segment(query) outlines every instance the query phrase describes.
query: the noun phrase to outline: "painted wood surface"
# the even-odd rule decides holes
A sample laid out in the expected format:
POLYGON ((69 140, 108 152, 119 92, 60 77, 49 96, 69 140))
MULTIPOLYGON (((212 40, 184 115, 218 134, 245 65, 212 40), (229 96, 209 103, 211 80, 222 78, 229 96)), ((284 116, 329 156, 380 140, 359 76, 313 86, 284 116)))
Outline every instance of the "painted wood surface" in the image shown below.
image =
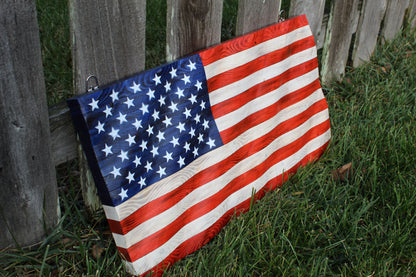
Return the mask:
POLYGON ((239 0, 238 5, 238 10, 236 28, 236 34, 241 35, 258 29, 277 22, 279 18, 279 14, 280 10, 281 2, 280 0, 239 0))
POLYGON ((55 172, 52 162, 46 97, 38 27, 35 5, 34 1, 0 1, 0 132, 0 248, 15 247, 15 239, 21 248, 38 242, 45 236, 45 229, 50 230, 55 226, 58 220, 58 198, 55 172))
POLYGON ((322 26, 323 18, 324 16, 325 0, 292 0, 290 8, 290 14, 289 12, 290 17, 299 15, 306 14, 308 21, 315 39, 315 43, 318 49, 323 47, 324 40, 325 36, 325 30, 322 26))
POLYGON ((387 5, 387 0, 364 0, 363 2, 360 19, 357 29, 356 38, 354 47, 353 58, 353 66, 356 67, 360 65, 364 62, 369 60, 373 53, 377 44, 379 32, 380 30, 382 21, 384 17, 387 5))
POLYGON ((326 39, 323 51, 321 75, 321 79, 324 84, 334 80, 340 80, 344 73, 348 58, 352 35, 355 30, 358 12, 357 10, 358 6, 358 0, 339 0, 333 2, 327 28, 326 39))
POLYGON ((222 0, 168 0, 167 5, 167 10, 166 53, 167 61, 171 61, 206 47, 219 43, 221 39, 221 29, 223 2, 222 0))
MULTIPOLYGON (((101 85, 115 81, 143 70, 145 65, 145 40, 146 6, 146 0, 107 1, 89 0, 69 0, 69 6, 73 63, 74 89, 77 94, 85 93, 85 80, 91 74, 96 75, 101 85)), ((92 210, 96 210, 100 205, 93 180, 86 161, 83 157, 83 152, 79 146, 81 182, 85 204, 92 210)))
POLYGON ((402 27, 405 14, 406 10, 409 5, 409 0, 389 0, 387 4, 386 14, 385 15, 383 27, 381 35, 386 41, 392 40, 398 33, 402 27))

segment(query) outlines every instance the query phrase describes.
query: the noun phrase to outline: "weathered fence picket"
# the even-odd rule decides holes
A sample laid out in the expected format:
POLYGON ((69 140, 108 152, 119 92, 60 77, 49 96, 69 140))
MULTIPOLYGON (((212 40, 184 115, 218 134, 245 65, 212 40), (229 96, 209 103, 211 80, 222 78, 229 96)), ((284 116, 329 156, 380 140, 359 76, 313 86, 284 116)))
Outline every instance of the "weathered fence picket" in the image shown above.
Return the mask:
POLYGON ((315 43, 318 49, 323 47, 323 44, 325 36, 325 28, 322 28, 323 24, 322 23, 324 15, 325 4, 325 0, 292 0, 290 10, 290 17, 295 16, 303 14, 306 14, 309 23, 313 34, 315 39, 315 43))
POLYGON ((180 0, 176 1, 170 0, 167 3, 167 13, 166 50, 167 60, 171 61, 190 53, 207 47, 220 42, 221 36, 221 29, 223 2, 222 0, 180 0))
MULTIPOLYGON (((49 108, 49 125, 47 118, 44 84, 40 56, 39 36, 34 1, 0 1, 0 104, 1 126, 0 186, 2 190, 0 216, 0 233, 7 234, 0 238, 0 248, 14 244, 14 239, 22 245, 27 245, 41 238, 44 232, 37 227, 42 220, 48 220, 46 227, 52 227, 57 221, 57 194, 54 166, 79 156, 79 149, 69 113, 64 102, 49 108), (31 234, 27 235, 28 228, 31 234)), ((152 5, 152 1, 140 0, 112 1, 68 0, 70 9, 71 40, 73 51, 74 94, 85 93, 85 78, 92 73, 98 76, 101 85, 143 71, 145 63, 145 43, 146 5, 152 5)), ((318 49, 323 48, 321 78, 324 84, 342 78, 350 57, 353 67, 369 60, 380 37, 390 41, 401 29, 405 19, 409 19, 411 26, 416 27, 416 0, 332 0, 330 14, 324 13, 329 0, 290 0, 290 11, 285 11, 286 15, 293 16, 305 13, 311 26, 318 49)), ((166 56, 168 61, 220 42, 223 1, 183 0, 167 0, 167 14, 159 15, 167 17, 166 36, 166 56)), ((239 0, 236 33, 242 34, 272 23, 278 20, 282 0, 239 0)), ((91 183, 85 181, 86 200, 91 197, 91 183)), ((94 208, 94 201, 87 201, 87 205, 94 208)))
MULTIPOLYGON (((143 70, 145 65, 145 34, 146 0, 130 0, 121 2, 115 1, 106 2, 85 0, 69 0, 69 16, 70 20, 74 79, 74 90, 78 95, 86 92, 85 78, 92 73, 98 76, 101 83, 106 84, 128 76, 143 70)), ((91 210, 99 209, 100 204, 94 183, 81 147, 79 147, 80 173, 84 201, 91 210)))
POLYGON ((279 17, 281 2, 280 0, 269 0, 261 1, 239 0, 238 11, 236 27, 236 34, 239 35, 245 34, 265 26, 269 25, 278 21, 279 17))
POLYGON ((326 37, 323 50, 321 77, 323 82, 326 83, 332 80, 339 80, 344 73, 348 58, 351 40, 353 34, 356 28, 355 23, 357 18, 358 8, 358 0, 338 0, 333 2, 327 28, 326 37))
POLYGON ((361 16, 357 29, 356 40, 354 45, 353 62, 353 66, 356 67, 360 65, 365 61, 369 60, 375 49, 377 42, 382 21, 386 10, 387 4, 387 0, 364 0, 363 3, 361 12, 367 16, 361 16))
POLYGON ((15 246, 15 242, 22 246, 30 245, 41 240, 46 231, 54 227, 58 219, 58 197, 55 172, 51 156, 49 126, 39 34, 34 1, 0 1, 0 139, 0 249, 15 246))

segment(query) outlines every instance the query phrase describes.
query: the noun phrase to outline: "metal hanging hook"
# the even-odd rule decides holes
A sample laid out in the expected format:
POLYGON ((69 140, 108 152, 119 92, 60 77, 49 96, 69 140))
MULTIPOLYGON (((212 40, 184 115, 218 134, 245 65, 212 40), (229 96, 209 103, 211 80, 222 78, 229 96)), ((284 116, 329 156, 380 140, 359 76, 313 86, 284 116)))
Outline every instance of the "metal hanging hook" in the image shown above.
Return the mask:
POLYGON ((98 79, 96 76, 91 74, 91 75, 88 76, 86 80, 86 92, 92 92, 94 90, 98 89, 99 86, 98 79), (89 82, 92 78, 95 82, 95 86, 89 86, 89 82))

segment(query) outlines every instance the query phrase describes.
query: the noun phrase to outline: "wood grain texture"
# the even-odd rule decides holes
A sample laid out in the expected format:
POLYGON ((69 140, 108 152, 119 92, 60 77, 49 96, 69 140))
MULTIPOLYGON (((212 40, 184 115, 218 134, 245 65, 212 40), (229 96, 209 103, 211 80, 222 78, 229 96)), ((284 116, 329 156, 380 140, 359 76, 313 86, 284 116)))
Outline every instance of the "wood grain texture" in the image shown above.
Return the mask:
POLYGON ((386 41, 390 41, 395 38, 402 26, 406 10, 409 6, 409 0, 399 0, 401 1, 393 0, 388 0, 387 7, 385 15, 383 27, 381 35, 386 41))
MULTIPOLYGON (((69 0, 70 23, 73 63, 74 89, 77 94, 85 93, 85 80, 91 74, 96 75, 101 85, 121 79, 143 70, 145 65, 145 35, 146 13, 146 0, 109 1, 89 0, 69 0)), ((100 204, 88 165, 79 146, 81 181, 83 197, 87 207, 93 211, 99 208, 100 204)))
POLYGON ((279 17, 281 1, 279 0, 239 0, 238 5, 238 9, 236 29, 236 35, 242 35, 269 25, 278 21, 279 17))
POLYGON ((56 166, 63 163, 78 157, 77 156, 77 151, 78 147, 76 134, 69 111, 69 108, 64 101, 49 108, 49 119, 51 138, 51 143, 53 163, 56 166))
POLYGON ((167 14, 166 49, 167 61, 171 61, 188 54, 215 44, 219 43, 221 39, 221 29, 223 2, 222 0, 167 0, 167 14))
POLYGON ((0 1, 0 8, 0 139, 0 249, 7 247, 16 247, 14 240, 21 246, 26 246, 40 241, 45 234, 44 225, 49 231, 56 225, 58 218, 58 198, 55 172, 52 162, 50 144, 49 125, 39 35, 35 5, 35 1, 0 1))
POLYGON ((408 9, 407 10, 407 18, 411 27, 414 28, 416 27, 416 0, 410 0, 408 9))
POLYGON ((325 42, 323 51, 321 75, 322 81, 323 83, 327 83, 333 80, 340 80, 344 73, 348 58, 352 35, 355 30, 358 12, 358 0, 340 0, 332 2, 330 17, 328 23, 325 42))
POLYGON ((292 0, 291 3, 289 15, 290 17, 295 16, 306 14, 307 18, 313 34, 317 48, 322 48, 325 35, 325 31, 322 26, 323 18, 324 16, 325 0, 292 0))
POLYGON ((387 0, 364 0, 363 2, 361 14, 359 23, 357 28, 356 39, 354 44, 353 61, 353 66, 356 67, 360 65, 364 62, 370 59, 375 49, 378 40, 378 36, 381 26, 382 21, 386 10, 387 4, 387 0))

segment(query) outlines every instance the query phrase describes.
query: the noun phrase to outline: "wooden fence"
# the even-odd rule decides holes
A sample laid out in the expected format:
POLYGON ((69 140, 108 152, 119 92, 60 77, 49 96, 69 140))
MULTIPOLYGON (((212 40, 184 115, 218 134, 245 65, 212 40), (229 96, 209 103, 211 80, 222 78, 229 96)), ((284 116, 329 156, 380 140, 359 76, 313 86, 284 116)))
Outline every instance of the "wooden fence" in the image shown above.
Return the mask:
MULTIPOLYGON (((61 103, 47 109, 35 1, 16 1, 6 0, 0 2, 0 113, 1 117, 0 156, 0 227, 0 249, 11 246, 16 242, 22 245, 28 245, 41 239, 45 230, 53 228, 59 217, 59 208, 54 167, 69 160, 82 156, 66 104, 61 103)), ((355 66, 369 60, 379 39, 392 40, 407 21, 415 27, 416 0, 286 0, 290 5, 290 10, 285 12, 289 17, 305 13, 311 26, 318 49, 322 49, 321 68, 321 81, 325 83, 342 78, 348 62, 355 66)), ((69 0, 69 12, 73 61, 74 90, 76 94, 85 93, 85 79, 91 72, 98 76, 102 85, 144 70, 145 62, 145 43, 146 5, 152 5, 152 1, 138 0, 112 1, 69 0)), ((166 53, 167 60, 172 60, 195 51, 220 42, 223 0, 167 0, 166 53)), ((237 36, 275 22, 279 19, 281 0, 239 0, 236 27, 237 36)), ((94 190, 87 170, 81 174, 86 203, 96 203, 94 190)))

